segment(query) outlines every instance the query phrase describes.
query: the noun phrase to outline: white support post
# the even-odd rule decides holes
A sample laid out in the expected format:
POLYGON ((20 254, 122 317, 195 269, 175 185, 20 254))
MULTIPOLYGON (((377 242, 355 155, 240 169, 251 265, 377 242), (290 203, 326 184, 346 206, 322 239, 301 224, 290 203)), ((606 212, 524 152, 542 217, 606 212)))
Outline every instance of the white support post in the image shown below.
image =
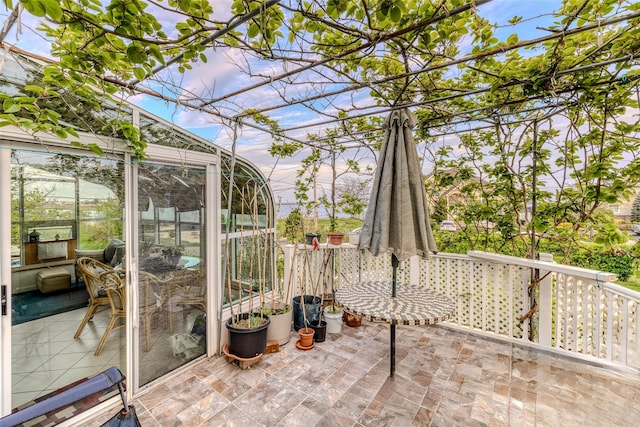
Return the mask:
MULTIPOLYGON (((540 344, 546 346, 551 347, 552 337, 552 299, 553 295, 552 280, 552 275, 550 271, 546 270, 540 270, 540 276, 541 280, 539 284, 539 338, 540 344)), ((553 262, 553 258, 552 254, 546 253, 540 253, 538 258, 542 261, 553 262)))

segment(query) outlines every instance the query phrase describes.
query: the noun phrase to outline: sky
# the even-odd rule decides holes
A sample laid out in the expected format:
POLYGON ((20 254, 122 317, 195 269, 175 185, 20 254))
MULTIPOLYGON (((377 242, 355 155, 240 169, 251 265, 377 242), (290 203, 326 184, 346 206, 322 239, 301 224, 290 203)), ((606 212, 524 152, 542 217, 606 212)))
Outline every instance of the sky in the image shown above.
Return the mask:
MULTIPOLYGON (((272 142, 272 135, 245 126, 239 129, 237 140, 236 153, 256 165, 269 178, 276 200, 286 206, 294 202, 293 191, 300 160, 309 153, 307 151, 296 157, 282 160, 277 165, 267 152, 272 142)), ((198 65, 182 78, 181 86, 198 94, 205 90, 215 94, 224 94, 251 83, 249 78, 239 73, 233 62, 242 60, 237 51, 228 51, 221 49, 211 49, 207 52, 208 64, 198 65)), ((136 96, 129 101, 223 148, 231 149, 233 142, 233 133, 230 127, 220 125, 219 120, 207 114, 194 111, 184 110, 160 100, 146 96, 136 96)), ((560 6, 561 0, 495 0, 478 8, 482 16, 500 25, 515 15, 527 17, 546 15, 560 6)), ((36 54, 49 57, 48 44, 36 31, 37 19, 25 13, 21 19, 20 25, 16 25, 6 38, 6 42, 36 54)), ((317 115, 303 108, 289 110, 275 110, 267 113, 271 118, 280 120, 281 127, 312 123, 319 120, 317 115)), ((234 99, 243 108, 258 108, 262 105, 272 105, 278 102, 273 91, 266 86, 234 99)), ((540 20, 525 21, 516 28, 520 40, 538 37, 549 33, 536 27, 541 25, 540 20)), ((330 168, 326 167, 321 170, 318 180, 319 193, 328 192, 330 181, 330 168)), ((213 0, 214 11, 225 11, 232 0, 213 0)), ((323 132, 321 127, 313 127, 300 131, 299 137, 304 140, 306 132, 323 132)), ((277 74, 276 70, 252 68, 252 71, 268 75, 277 74)), ((456 144, 457 138, 453 135, 443 137, 443 144, 456 144)), ((498 29, 499 38, 506 38, 514 29, 498 29)), ((356 102, 365 105, 372 104, 365 93, 356 102)), ((369 156, 362 159, 362 163, 374 166, 375 159, 369 156)), ((5 20, 10 11, 2 10, 0 14, 0 20, 5 20)), ((423 173, 430 173, 430 165, 423 164, 423 173)), ((170 22, 159 14, 158 19, 163 22, 170 22)), ((215 19, 229 19, 220 14, 215 19)), ((258 64, 247 64, 256 67, 263 66, 258 64)))

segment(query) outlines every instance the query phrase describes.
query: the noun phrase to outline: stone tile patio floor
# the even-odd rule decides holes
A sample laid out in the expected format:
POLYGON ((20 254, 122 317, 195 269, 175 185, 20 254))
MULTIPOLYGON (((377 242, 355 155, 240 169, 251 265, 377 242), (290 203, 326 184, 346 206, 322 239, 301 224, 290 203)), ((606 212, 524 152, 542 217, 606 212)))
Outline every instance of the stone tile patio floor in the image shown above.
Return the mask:
MULTIPOLYGON (((214 357, 200 362, 175 378, 141 394, 134 402, 143 426, 515 426, 640 426, 640 378, 632 373, 623 373, 521 346, 504 343, 453 330, 445 326, 397 327, 396 346, 396 375, 389 379, 389 325, 364 322, 359 328, 343 327, 341 334, 327 334, 327 340, 307 352, 295 348, 296 335, 276 353, 268 354, 250 369, 242 370, 222 357, 214 357)), ((109 417, 105 414, 96 418, 93 425, 98 425, 109 417)))

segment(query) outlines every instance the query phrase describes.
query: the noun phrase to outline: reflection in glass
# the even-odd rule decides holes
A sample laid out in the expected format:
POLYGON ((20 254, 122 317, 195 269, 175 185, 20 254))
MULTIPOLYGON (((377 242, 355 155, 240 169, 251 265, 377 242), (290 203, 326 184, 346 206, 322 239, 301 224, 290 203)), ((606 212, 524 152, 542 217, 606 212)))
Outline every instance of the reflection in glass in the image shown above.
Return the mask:
MULTIPOLYGON (((123 230, 124 166, 120 159, 71 155, 59 153, 21 150, 13 150, 11 154, 11 274, 12 306, 12 405, 16 406, 68 384, 97 374, 107 367, 116 365, 126 375, 126 335, 121 318, 110 326, 111 311, 106 293, 96 296, 105 302, 96 313, 88 316, 89 286, 77 268, 76 256, 79 249, 95 249, 92 254, 104 256, 104 249, 113 237, 120 238, 123 230)), ((111 270, 111 266, 104 265, 100 272, 111 270)), ((103 290, 106 281, 98 283, 103 290)))
POLYGON ((141 163, 138 168, 138 229, 139 301, 140 329, 138 334, 140 346, 139 377, 141 386, 204 354, 206 350, 204 325, 206 309, 205 219, 205 196, 206 174, 203 168, 173 166, 151 163, 141 163))

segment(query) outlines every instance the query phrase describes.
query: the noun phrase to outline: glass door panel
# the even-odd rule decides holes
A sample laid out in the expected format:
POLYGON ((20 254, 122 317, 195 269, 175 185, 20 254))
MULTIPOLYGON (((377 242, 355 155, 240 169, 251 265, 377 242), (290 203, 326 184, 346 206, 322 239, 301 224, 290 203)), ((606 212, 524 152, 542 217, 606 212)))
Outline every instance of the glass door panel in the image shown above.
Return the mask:
POLYGON ((139 165, 137 174, 138 202, 138 306, 139 382, 141 386, 204 354, 206 350, 205 328, 206 298, 206 261, 205 204, 206 172, 205 167, 188 167, 146 162, 139 165))
POLYGON ((126 376, 126 337, 123 319, 111 324, 113 312, 105 296, 100 296, 96 311, 89 315, 91 286, 78 268, 77 258, 82 254, 89 254, 111 269, 113 259, 105 259, 106 247, 113 241, 119 241, 122 248, 118 263, 124 254, 123 230, 124 182, 124 165, 122 159, 79 155, 73 153, 29 150, 12 150, 10 162, 10 195, 11 285, 9 289, 11 300, 11 407, 23 405, 76 381, 90 377, 112 366, 117 366, 126 376))

